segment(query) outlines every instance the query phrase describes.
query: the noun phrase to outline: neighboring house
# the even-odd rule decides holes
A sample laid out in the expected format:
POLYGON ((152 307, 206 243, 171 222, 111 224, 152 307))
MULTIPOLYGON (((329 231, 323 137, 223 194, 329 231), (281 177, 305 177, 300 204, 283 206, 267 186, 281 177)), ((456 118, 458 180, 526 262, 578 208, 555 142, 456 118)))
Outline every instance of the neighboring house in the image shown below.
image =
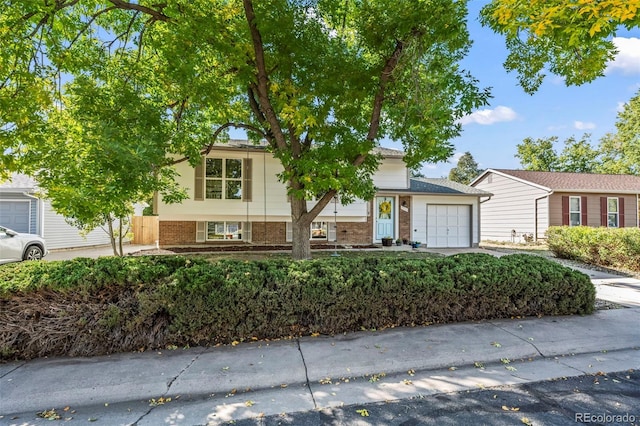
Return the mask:
MULTIPOLYGON (((234 140, 224 145, 217 145, 195 169, 185 162, 176 165, 179 183, 188 190, 189 198, 180 204, 165 204, 160 199, 153 203, 159 218, 159 243, 163 246, 227 243, 286 244, 292 241, 291 212, 285 185, 277 180, 277 176, 282 170, 281 164, 261 146, 252 145, 245 141, 234 140)), ((420 241, 430 247, 476 247, 480 240, 479 215, 479 199, 491 195, 484 191, 441 179, 411 179, 409 171, 402 160, 403 152, 384 148, 377 148, 384 158, 373 180, 378 190, 374 199, 370 201, 359 200, 348 205, 343 205, 336 201, 327 205, 310 227, 309 236, 312 243, 334 243, 353 245, 379 243, 384 236, 420 241)), ((309 208, 315 202, 309 200, 309 208)))
POLYGON ((491 192, 493 196, 481 204, 481 240, 488 240, 520 242, 530 238, 537 240, 545 238, 545 233, 550 226, 577 226, 581 225, 593 227, 638 227, 640 177, 628 175, 614 175, 579 173, 545 172, 516 170, 488 169, 469 184, 476 188, 491 192))
POLYGON ((46 240, 48 249, 58 249, 111 244, 106 232, 98 228, 85 235, 81 235, 78 229, 66 223, 64 217, 58 214, 53 210, 49 201, 36 196, 38 190, 36 182, 28 176, 21 174, 14 174, 9 181, 0 182, 0 225, 22 233, 30 233, 39 235, 46 240))

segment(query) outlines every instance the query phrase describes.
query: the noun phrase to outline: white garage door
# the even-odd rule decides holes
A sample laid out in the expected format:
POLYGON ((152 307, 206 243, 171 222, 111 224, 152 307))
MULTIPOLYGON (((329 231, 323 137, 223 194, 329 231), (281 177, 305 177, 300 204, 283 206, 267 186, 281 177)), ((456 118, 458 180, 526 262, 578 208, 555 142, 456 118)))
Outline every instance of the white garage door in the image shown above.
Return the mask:
POLYGON ((440 248, 471 247, 471 206, 467 205, 427 205, 427 247, 440 248))
POLYGON ((0 225, 19 232, 26 233, 30 232, 29 226, 30 218, 30 201, 10 201, 2 200, 0 203, 0 225))

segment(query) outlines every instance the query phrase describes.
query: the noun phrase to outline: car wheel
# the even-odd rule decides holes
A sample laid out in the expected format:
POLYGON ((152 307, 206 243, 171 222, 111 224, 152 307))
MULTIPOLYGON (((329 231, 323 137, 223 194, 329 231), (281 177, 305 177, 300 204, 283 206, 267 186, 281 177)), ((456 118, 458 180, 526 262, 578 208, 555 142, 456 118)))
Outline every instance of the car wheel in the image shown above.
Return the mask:
POLYGON ((24 256, 24 260, 41 260, 43 256, 43 251, 37 246, 29 246, 26 251, 24 256))

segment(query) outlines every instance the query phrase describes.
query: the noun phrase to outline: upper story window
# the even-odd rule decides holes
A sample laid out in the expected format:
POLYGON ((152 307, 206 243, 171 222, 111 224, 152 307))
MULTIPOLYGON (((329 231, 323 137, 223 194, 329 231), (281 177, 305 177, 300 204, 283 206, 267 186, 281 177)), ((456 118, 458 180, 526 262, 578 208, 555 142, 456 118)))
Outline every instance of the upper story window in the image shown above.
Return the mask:
POLYGON ((581 220, 582 213, 581 208, 581 197, 571 196, 569 199, 569 226, 578 226, 582 225, 581 220))
POLYGON ((205 195, 207 199, 242 199, 243 174, 242 159, 237 159, 206 158, 205 171, 205 179, 206 183, 205 190, 205 195))
POLYGON ((618 198, 607 198, 607 226, 615 228, 619 227, 619 202, 618 198))

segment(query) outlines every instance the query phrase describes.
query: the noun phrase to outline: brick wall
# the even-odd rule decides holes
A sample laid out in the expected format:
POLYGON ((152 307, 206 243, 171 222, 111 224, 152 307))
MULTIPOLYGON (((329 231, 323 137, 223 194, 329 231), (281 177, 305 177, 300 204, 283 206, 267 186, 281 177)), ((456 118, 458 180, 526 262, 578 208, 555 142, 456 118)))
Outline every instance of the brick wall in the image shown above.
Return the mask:
POLYGON ((404 201, 406 203, 405 208, 406 206, 409 210, 405 212, 400 207, 398 208, 399 216, 399 233, 398 238, 410 240, 411 238, 411 218, 410 214, 411 208, 411 196, 400 196, 399 199, 399 205, 402 206, 404 201))
MULTIPOLYGON (((159 243, 162 246, 181 245, 192 245, 196 244, 196 222, 180 221, 159 221, 159 243)), ((355 222, 337 223, 337 236, 338 244, 370 244, 373 239, 373 226, 372 222, 373 218, 369 215, 366 222, 355 222)), ((286 222, 252 222, 252 244, 287 244, 286 237, 286 222)), ((331 243, 334 241, 320 240, 316 240, 311 243, 331 243)), ((216 244, 221 242, 207 242, 206 244, 216 244)), ((333 226, 332 222, 328 225, 333 226)))
POLYGON ((286 226, 285 222, 254 222, 251 224, 252 238, 252 243, 257 244, 286 244, 286 226))
POLYGON ((186 221, 159 221, 159 244, 163 246, 174 245, 196 244, 196 222, 186 221))

